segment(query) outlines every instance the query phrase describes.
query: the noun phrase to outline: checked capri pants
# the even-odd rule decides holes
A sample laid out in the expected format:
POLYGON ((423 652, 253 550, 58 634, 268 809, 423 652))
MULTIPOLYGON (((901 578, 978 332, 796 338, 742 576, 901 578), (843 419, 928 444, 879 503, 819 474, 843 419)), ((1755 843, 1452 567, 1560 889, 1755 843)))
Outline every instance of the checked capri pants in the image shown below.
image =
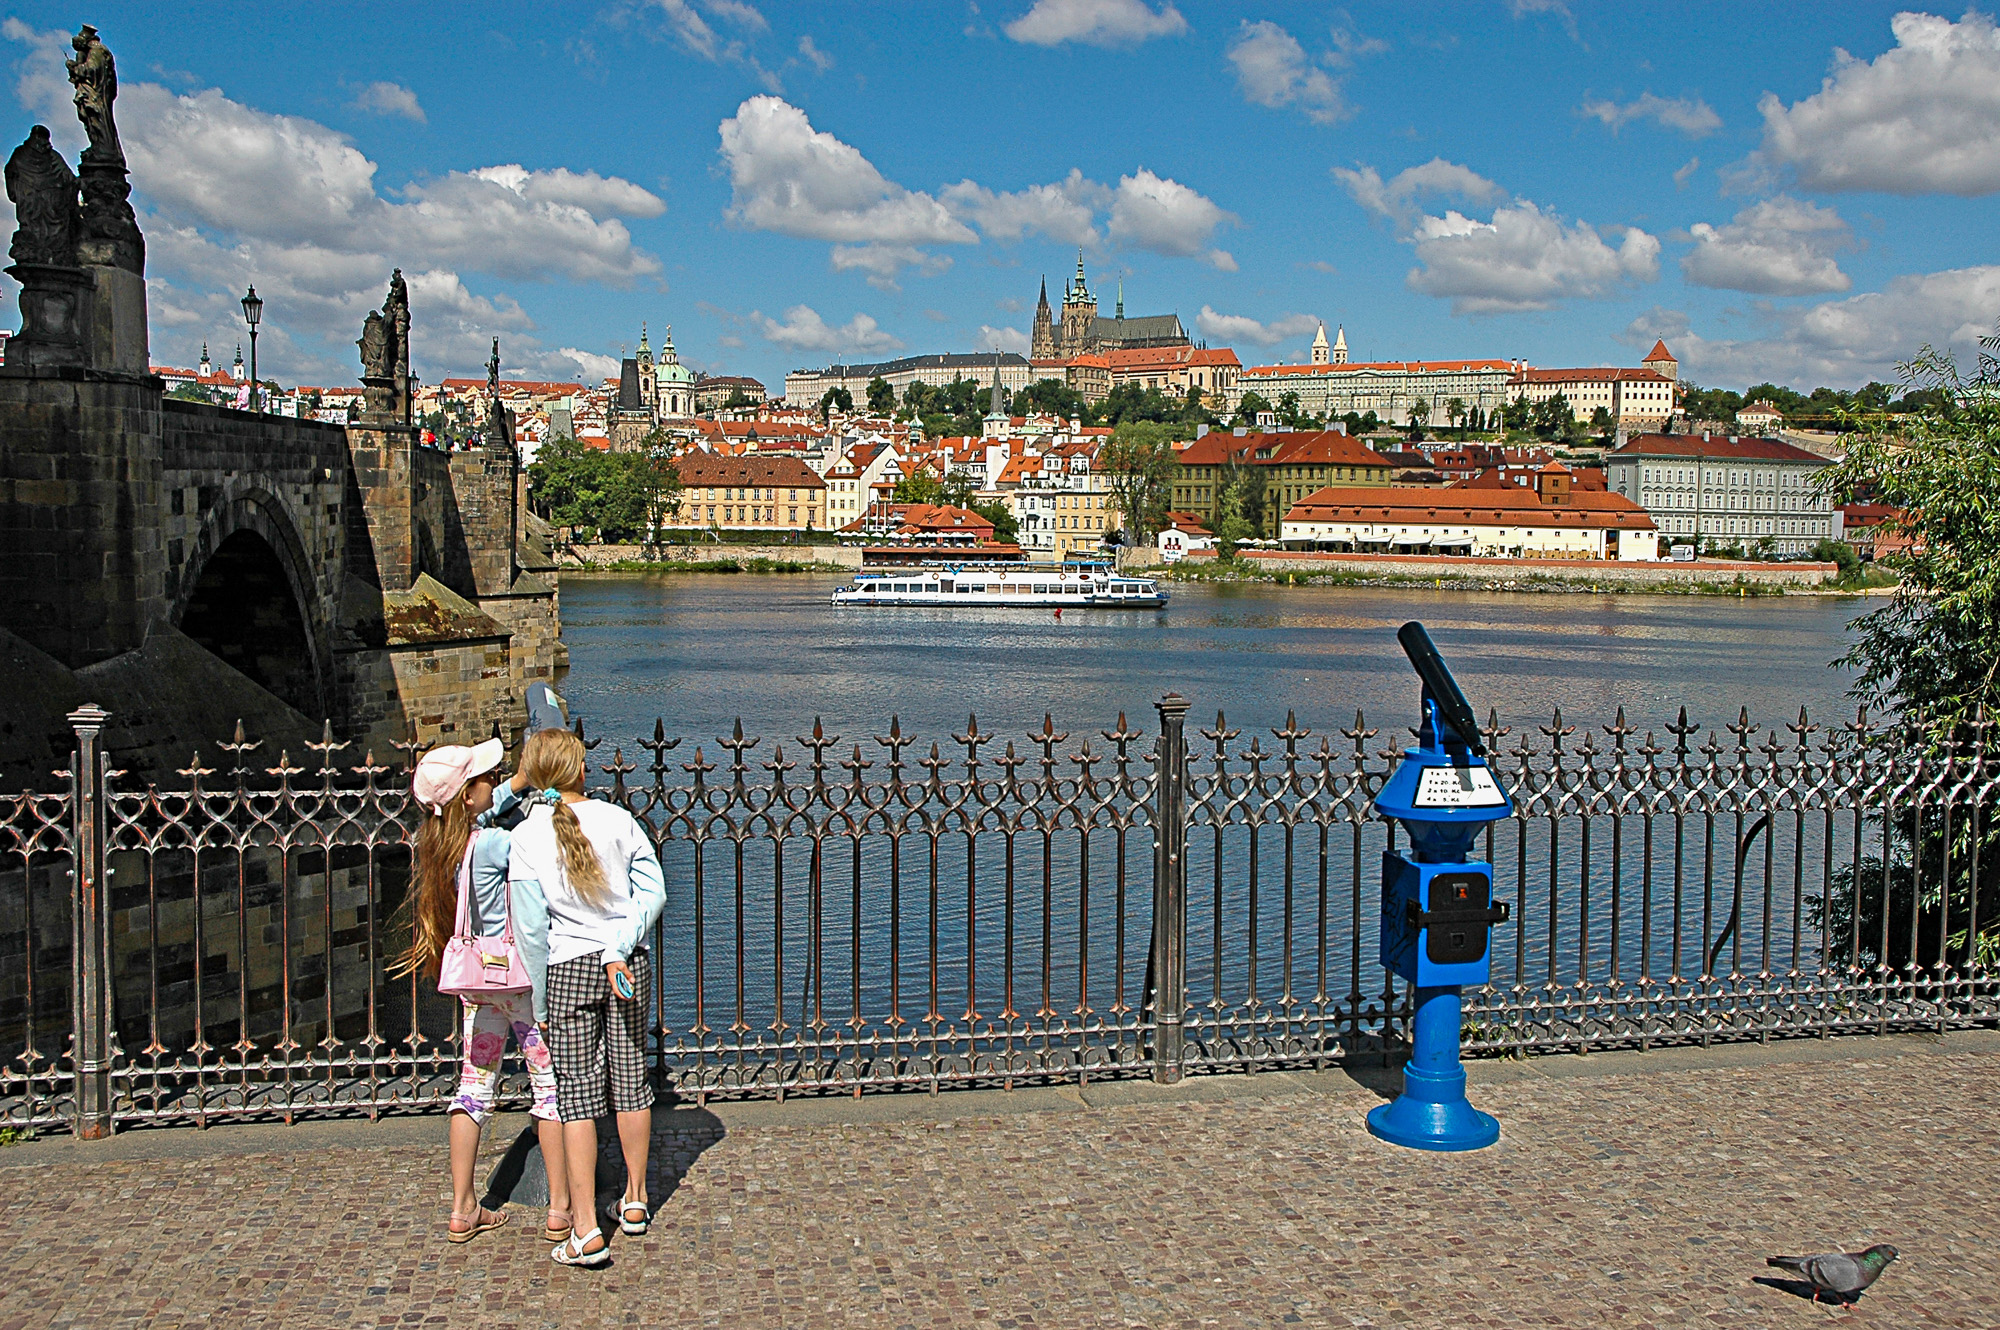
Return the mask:
POLYGON ((559 1115, 564 1122, 590 1121, 616 1112, 637 1112, 651 1108, 655 1097, 646 1071, 645 1018, 651 986, 650 959, 642 947, 627 959, 637 993, 633 1000, 618 999, 607 980, 600 954, 594 954, 550 965, 547 976, 548 1040, 554 1061, 559 1115))

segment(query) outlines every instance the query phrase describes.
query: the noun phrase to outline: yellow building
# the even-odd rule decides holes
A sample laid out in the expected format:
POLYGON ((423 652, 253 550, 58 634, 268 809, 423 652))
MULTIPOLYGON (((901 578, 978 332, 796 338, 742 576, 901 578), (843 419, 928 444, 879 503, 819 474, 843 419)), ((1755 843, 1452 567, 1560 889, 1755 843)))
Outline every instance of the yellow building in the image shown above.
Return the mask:
POLYGON ((825 482, 797 457, 748 455, 728 458, 696 449, 676 459, 675 466, 683 485, 680 524, 730 530, 809 531, 827 529, 825 482))

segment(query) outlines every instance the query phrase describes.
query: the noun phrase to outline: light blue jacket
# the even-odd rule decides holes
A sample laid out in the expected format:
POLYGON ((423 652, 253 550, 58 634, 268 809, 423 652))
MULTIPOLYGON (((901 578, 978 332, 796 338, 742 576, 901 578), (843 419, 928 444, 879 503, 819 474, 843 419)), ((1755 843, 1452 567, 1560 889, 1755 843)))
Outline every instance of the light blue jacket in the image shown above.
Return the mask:
MULTIPOLYGON (((521 821, 520 796, 504 783, 496 790, 494 807, 476 819, 471 876, 472 933, 476 936, 499 937, 506 928, 512 827, 521 821)), ((548 910, 538 883, 527 881, 512 883, 511 896, 513 929, 516 945, 531 979, 535 1018, 539 1024, 546 1021, 546 992, 548 910)))

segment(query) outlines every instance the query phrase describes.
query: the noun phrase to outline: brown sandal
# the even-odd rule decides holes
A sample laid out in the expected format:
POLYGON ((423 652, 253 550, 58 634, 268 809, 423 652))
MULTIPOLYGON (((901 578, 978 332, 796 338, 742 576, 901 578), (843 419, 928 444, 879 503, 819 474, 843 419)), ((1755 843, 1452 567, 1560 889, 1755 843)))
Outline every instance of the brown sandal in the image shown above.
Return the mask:
POLYGON ((454 1244, 462 1244, 470 1241, 481 1234, 507 1225, 508 1217, 504 1211, 492 1211, 481 1206, 473 1217, 467 1218, 453 1215, 448 1223, 448 1240, 454 1244), (463 1222, 469 1226, 462 1231, 454 1226, 463 1222))

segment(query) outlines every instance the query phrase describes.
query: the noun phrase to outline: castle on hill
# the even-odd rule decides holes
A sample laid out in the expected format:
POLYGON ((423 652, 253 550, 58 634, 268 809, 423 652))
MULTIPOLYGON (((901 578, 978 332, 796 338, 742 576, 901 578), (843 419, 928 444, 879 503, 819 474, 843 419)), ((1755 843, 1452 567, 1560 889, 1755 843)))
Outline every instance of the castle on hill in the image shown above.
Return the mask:
POLYGON ((1059 325, 1048 300, 1045 279, 1042 284, 1034 320, 1030 357, 1034 361, 1068 360, 1079 355, 1095 355, 1117 350, 1188 346, 1192 344, 1176 314, 1130 317, 1125 316, 1121 280, 1113 317, 1100 317, 1096 297, 1087 286, 1083 257, 1080 249, 1075 277, 1064 288, 1059 325))

